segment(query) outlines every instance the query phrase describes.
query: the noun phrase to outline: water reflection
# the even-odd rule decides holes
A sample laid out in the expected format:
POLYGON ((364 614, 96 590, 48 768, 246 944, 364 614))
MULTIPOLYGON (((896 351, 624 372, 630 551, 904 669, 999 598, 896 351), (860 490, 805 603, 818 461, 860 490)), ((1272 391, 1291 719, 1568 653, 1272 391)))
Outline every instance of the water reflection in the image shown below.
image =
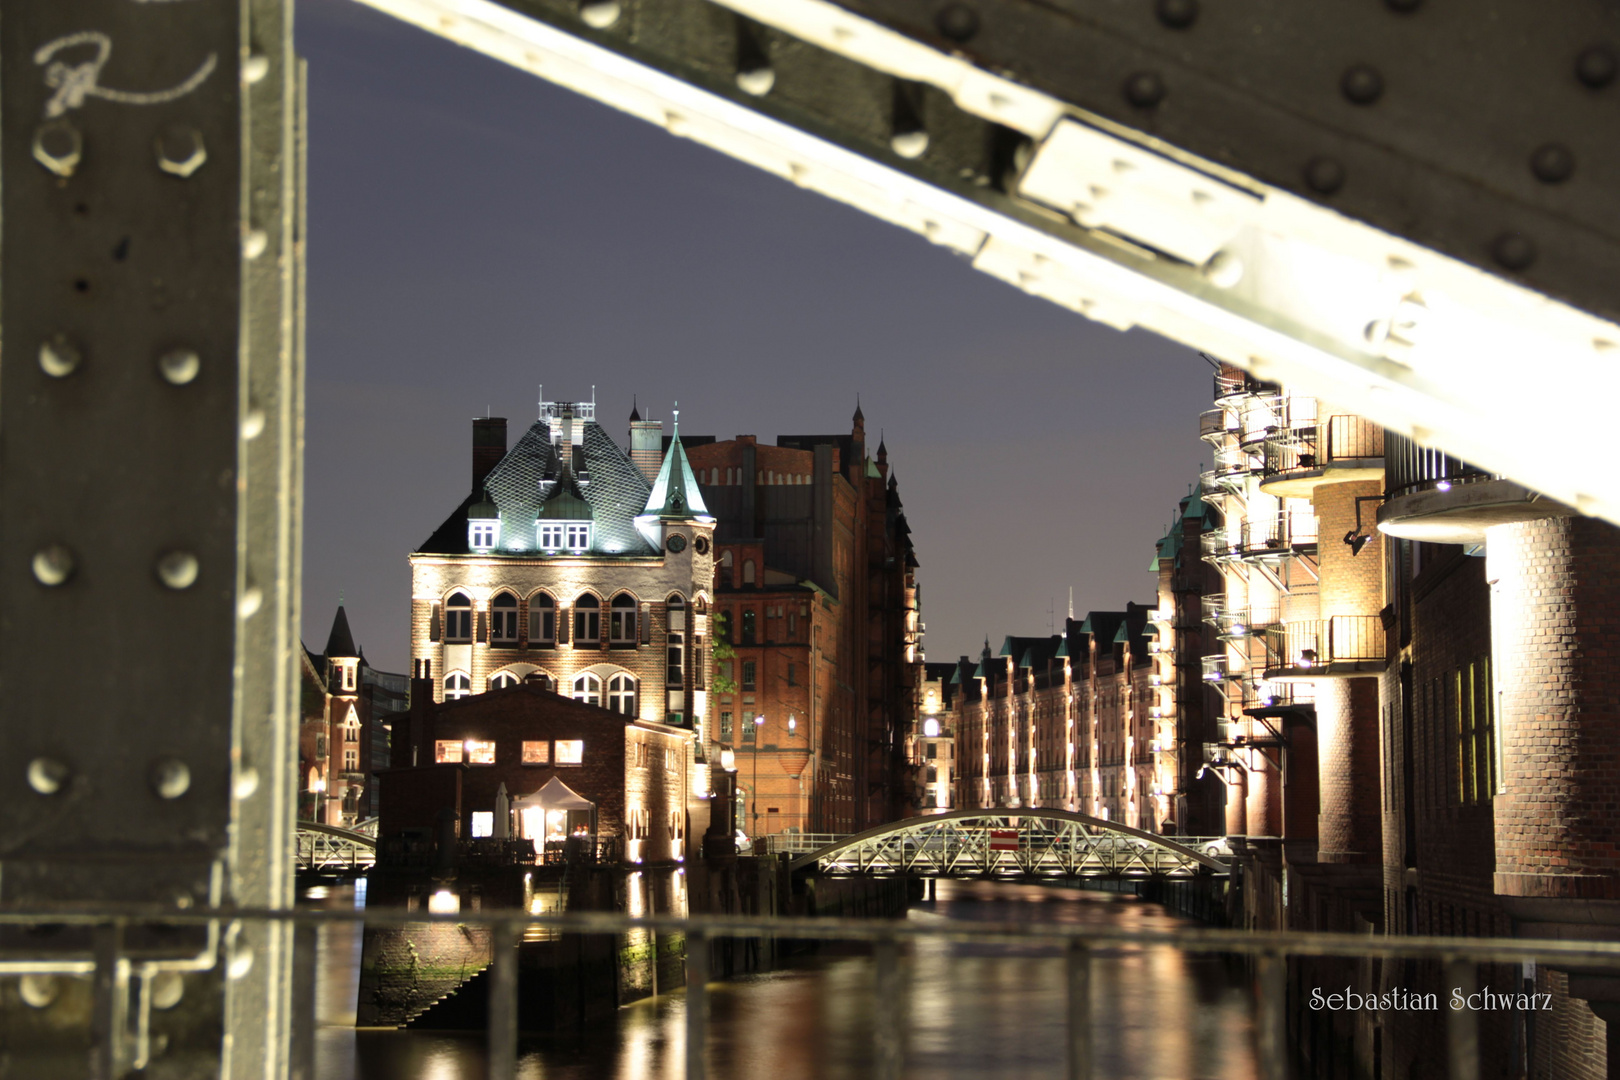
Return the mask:
MULTIPOLYGON (((1064 1074, 1064 960, 1055 950, 1029 947, 959 946, 925 940, 906 958, 906 1076, 919 1079, 1046 1078, 1064 1074)), ((1219 958, 1187 957, 1167 947, 1099 949, 1093 971, 1095 1076, 1248 1080, 1255 1076, 1251 1004, 1238 979, 1219 958)), ((867 956, 822 954, 780 971, 711 986, 712 1014, 708 1050, 710 1076, 720 1080, 852 1080, 872 1075, 873 966, 867 956)), ((486 1063, 479 1035, 353 1029, 360 938, 358 927, 338 926, 322 929, 323 973, 319 998, 319 1080, 380 1080, 406 1076, 426 1080, 482 1080, 486 1063)), ((573 1039, 524 1040, 518 1076, 527 1080, 679 1080, 684 1054, 684 995, 678 992, 638 1003, 573 1039)), ((1178 922, 1158 906, 1112 895, 1029 886, 941 881, 937 901, 915 905, 912 920, 1015 921, 1148 929, 1178 922)), ((308 903, 333 906, 356 902, 346 888, 308 903)))

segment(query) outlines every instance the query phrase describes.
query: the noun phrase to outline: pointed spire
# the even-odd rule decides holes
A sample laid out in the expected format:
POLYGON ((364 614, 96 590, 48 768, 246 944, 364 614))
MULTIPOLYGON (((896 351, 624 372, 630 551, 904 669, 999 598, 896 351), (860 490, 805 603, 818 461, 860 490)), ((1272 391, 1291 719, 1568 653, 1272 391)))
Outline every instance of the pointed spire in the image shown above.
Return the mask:
POLYGON ((359 653, 353 638, 346 615, 345 608, 340 600, 324 652, 326 658, 341 657, 358 657, 359 653))
POLYGON ((880 442, 877 451, 877 459, 880 464, 887 462, 887 456, 886 443, 884 437, 884 430, 880 427, 880 442))
POLYGON ((633 395, 633 408, 629 418, 632 423, 638 422, 642 419, 639 413, 638 400, 637 396, 633 395))
MULTIPOLYGON (((684 520, 695 519, 709 523, 714 520, 708 512, 679 436, 678 407, 674 410, 676 429, 652 487, 644 512, 635 519, 639 529, 652 541, 655 521, 671 518, 684 520)), ((662 541, 653 541, 657 547, 662 541)))
POLYGON ((861 408, 859 393, 857 396, 857 406, 853 417, 853 421, 856 426, 864 428, 864 414, 861 408))

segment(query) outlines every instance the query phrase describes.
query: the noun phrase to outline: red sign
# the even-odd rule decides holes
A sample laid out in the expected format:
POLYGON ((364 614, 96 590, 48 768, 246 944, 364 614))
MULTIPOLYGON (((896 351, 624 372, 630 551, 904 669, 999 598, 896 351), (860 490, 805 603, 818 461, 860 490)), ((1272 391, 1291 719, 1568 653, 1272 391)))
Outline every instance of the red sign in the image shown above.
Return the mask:
POLYGON ((991 851, 1015 851, 1019 849, 1018 830, 989 830, 990 842, 989 847, 991 851))

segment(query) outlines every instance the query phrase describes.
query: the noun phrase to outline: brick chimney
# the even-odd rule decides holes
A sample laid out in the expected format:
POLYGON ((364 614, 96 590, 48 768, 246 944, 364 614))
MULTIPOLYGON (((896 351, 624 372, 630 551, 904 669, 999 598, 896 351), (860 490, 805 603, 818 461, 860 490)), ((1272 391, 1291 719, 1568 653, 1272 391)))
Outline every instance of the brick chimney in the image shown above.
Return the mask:
POLYGON ((473 473, 471 491, 478 492, 482 488, 486 477, 507 453, 507 419, 488 417, 473 419, 473 444, 472 457, 473 473))

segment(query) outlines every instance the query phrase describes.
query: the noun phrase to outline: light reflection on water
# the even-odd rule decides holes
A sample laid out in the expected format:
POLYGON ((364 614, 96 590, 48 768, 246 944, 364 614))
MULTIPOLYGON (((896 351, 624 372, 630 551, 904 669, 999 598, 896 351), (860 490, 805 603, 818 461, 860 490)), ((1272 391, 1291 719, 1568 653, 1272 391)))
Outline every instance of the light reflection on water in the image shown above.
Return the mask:
MULTIPOLYGON (((1055 950, 921 941, 906 958, 906 1077, 947 1080, 1046 1078, 1064 1075, 1064 960, 1055 950)), ((1097 951, 1093 968, 1094 1074, 1101 1078, 1251 1080, 1255 1075, 1251 1005, 1238 977, 1218 958, 1188 957, 1168 948, 1123 947, 1097 951)), ((854 1080, 872 1075, 873 962, 866 956, 822 954, 784 970, 712 985, 708 1059, 714 1080, 854 1080)), ((321 1080, 483 1080, 485 1063, 481 1034, 353 1030, 360 933, 354 925, 322 928, 317 1077, 321 1080)), ((578 1040, 523 1040, 519 1080, 680 1080, 684 1050, 684 994, 678 992, 628 1006, 578 1040)), ((1112 895, 1017 885, 940 881, 937 901, 913 906, 912 920, 1019 921, 1150 929, 1179 922, 1158 906, 1112 895)), ((337 889, 313 903, 331 907, 355 903, 351 890, 337 889)))

